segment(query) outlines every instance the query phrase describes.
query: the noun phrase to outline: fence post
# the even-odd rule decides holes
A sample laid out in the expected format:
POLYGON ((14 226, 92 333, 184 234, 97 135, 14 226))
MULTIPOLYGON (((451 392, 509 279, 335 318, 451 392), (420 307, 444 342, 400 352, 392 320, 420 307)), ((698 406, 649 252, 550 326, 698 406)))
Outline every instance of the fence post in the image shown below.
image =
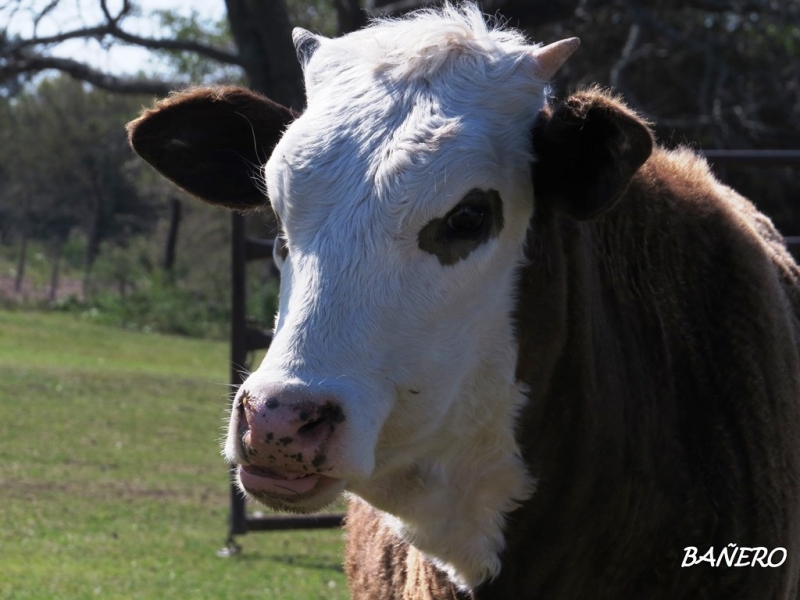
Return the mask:
MULTIPOLYGON (((231 222, 231 283, 232 287, 231 298, 230 361, 230 373, 229 377, 233 390, 230 401, 233 402, 235 391, 244 382, 247 356, 246 335, 246 244, 245 218, 243 215, 233 212, 231 222)), ((230 509, 227 547, 231 555, 239 550, 233 536, 245 534, 247 531, 245 499, 238 490, 235 481, 236 467, 229 469, 230 485, 230 509)))
MULTIPOLYGON (((271 333, 248 327, 246 319, 246 269, 248 260, 272 257, 272 241, 247 238, 245 216, 232 212, 231 255, 231 286, 230 379, 234 392, 244 382, 248 368, 247 359, 249 351, 268 348, 271 338, 271 333)), ((235 536, 245 534, 251 531, 261 531, 340 527, 343 521, 343 514, 323 514, 300 516, 247 516, 245 499, 238 489, 235 482, 236 468, 231 468, 229 473, 230 481, 230 506, 228 536, 226 546, 218 552, 219 556, 228 557, 238 553, 241 547, 235 542, 235 536)))

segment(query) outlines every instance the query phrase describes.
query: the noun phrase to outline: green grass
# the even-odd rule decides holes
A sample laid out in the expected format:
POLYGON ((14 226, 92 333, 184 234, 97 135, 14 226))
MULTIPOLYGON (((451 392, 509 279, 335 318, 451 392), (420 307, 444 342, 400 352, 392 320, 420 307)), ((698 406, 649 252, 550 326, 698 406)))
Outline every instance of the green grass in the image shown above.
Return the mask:
POLYGON ((238 538, 244 552, 230 559, 216 557, 225 539, 229 493, 226 470, 218 451, 227 401, 227 345, 220 343, 115 330, 61 314, 0 311, 0 599, 214 599, 218 598, 333 599, 348 597, 341 568, 342 532, 335 530, 254 533, 238 538))

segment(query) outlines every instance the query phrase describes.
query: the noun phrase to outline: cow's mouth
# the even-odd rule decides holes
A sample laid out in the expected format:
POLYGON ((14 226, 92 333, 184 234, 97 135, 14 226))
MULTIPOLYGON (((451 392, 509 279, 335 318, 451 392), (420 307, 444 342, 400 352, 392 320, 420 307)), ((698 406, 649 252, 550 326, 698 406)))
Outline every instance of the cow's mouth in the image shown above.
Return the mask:
POLYGON ((278 471, 264 467, 249 465, 240 465, 238 472, 240 482, 245 491, 260 499, 268 500, 272 498, 288 501, 313 496, 335 484, 339 480, 317 473, 306 473, 286 471, 278 471))

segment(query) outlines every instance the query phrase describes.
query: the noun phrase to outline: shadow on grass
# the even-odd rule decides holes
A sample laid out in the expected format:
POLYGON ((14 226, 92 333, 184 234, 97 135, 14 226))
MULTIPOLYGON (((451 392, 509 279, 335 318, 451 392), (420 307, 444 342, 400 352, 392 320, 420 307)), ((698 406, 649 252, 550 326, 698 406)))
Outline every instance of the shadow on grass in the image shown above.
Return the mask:
POLYGON ((295 567, 319 570, 324 571, 333 571, 344 574, 344 570, 339 558, 331 558, 329 562, 325 560, 326 557, 295 555, 288 555, 262 554, 259 552, 248 552, 236 555, 236 560, 245 561, 272 561, 295 567))

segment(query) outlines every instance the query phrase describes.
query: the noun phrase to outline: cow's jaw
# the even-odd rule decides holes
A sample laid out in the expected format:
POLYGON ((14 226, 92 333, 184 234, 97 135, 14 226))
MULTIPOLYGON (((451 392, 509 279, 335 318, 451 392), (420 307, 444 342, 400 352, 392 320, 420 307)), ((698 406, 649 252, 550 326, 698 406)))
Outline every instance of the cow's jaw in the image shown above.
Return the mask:
MULTIPOLYGON (((333 493, 344 488, 385 512, 387 521, 400 536, 430 556, 458 585, 468 589, 498 574, 504 542, 504 517, 531 494, 534 484, 521 459, 515 436, 515 419, 527 397, 515 377, 517 346, 514 323, 516 275, 523 254, 521 242, 512 243, 524 237, 528 215, 516 216, 508 203, 507 241, 481 250, 495 267, 481 269, 486 279, 470 293, 459 294, 463 305, 444 304, 441 314, 414 327, 389 327, 383 337, 387 343, 374 346, 354 342, 325 351, 323 338, 343 341, 344 331, 318 338, 304 355, 295 354, 303 336, 316 336, 322 331, 306 321, 302 327, 293 325, 291 303, 302 305, 294 290, 308 287, 314 278, 303 281, 300 269, 285 265, 282 310, 275 339, 263 366, 249 378, 239 396, 260 394, 263 405, 268 405, 268 387, 280 381, 291 389, 293 378, 305 388, 335 390, 347 417, 339 441, 318 473, 334 482, 285 496, 250 494, 273 507, 301 511, 315 510, 333 499, 333 493), (288 371, 293 364, 309 371, 305 378, 288 371), (455 323, 445 318, 452 313, 464 315, 455 323), (448 346, 433 347, 449 336, 448 346), (422 342, 425 332, 434 344, 422 342), (365 354, 350 355, 366 348, 365 354)), ((237 450, 242 431, 233 416, 227 446, 229 460, 240 462, 237 450)), ((463 274, 476 265, 466 263, 436 268, 463 274)), ((351 277, 334 278, 345 286, 351 277)), ((326 328, 338 321, 328 315, 326 328)))
POLYGON ((376 472, 368 480, 349 484, 348 489, 385 513, 386 523, 402 538, 424 552, 462 588, 469 589, 499 573, 501 566, 499 556, 504 546, 504 517, 532 494, 534 483, 521 458, 515 435, 516 415, 526 401, 525 390, 514 378, 516 347, 509 312, 505 315, 500 312, 491 337, 482 341, 484 353, 478 366, 460 386, 458 399, 441 422, 441 426, 422 443, 401 450, 378 447, 376 472), (384 452, 392 455, 382 466, 384 452))
MULTIPOLYGON (((294 471, 263 472, 258 468, 240 467, 240 483, 251 498, 278 509, 305 512, 316 510, 333 501, 343 489, 357 495, 385 513, 386 522, 399 536, 430 556, 459 586, 468 589, 500 573, 504 517, 532 494, 534 484, 521 459, 515 436, 515 419, 526 399, 524 387, 515 380, 517 349, 513 323, 515 267, 511 266, 495 286, 487 286, 487 297, 480 303, 488 307, 454 344, 475 349, 464 362, 440 373, 439 381, 447 376, 458 382, 456 389, 437 388, 435 380, 417 381, 417 385, 372 386, 369 394, 347 378, 338 384, 338 396, 348 399, 346 427, 356 427, 356 433, 342 429, 342 446, 331 455, 330 465, 310 476, 294 471), (413 416, 439 403, 449 407, 441 414, 433 414, 423 422, 413 416), (454 395, 444 403, 440 393, 454 395)), ((248 379, 238 397, 239 404, 250 394, 263 393, 273 381, 292 381, 285 373, 272 370, 267 362, 248 379)), ((242 419, 234 413, 225 450, 231 462, 241 462, 242 419)), ((332 376, 303 381, 303 387, 324 386, 330 392, 332 376)), ((287 354, 290 337, 277 337, 273 352, 287 354)), ((373 380, 386 379, 392 374, 387 370, 382 378, 373 373, 373 380)))

